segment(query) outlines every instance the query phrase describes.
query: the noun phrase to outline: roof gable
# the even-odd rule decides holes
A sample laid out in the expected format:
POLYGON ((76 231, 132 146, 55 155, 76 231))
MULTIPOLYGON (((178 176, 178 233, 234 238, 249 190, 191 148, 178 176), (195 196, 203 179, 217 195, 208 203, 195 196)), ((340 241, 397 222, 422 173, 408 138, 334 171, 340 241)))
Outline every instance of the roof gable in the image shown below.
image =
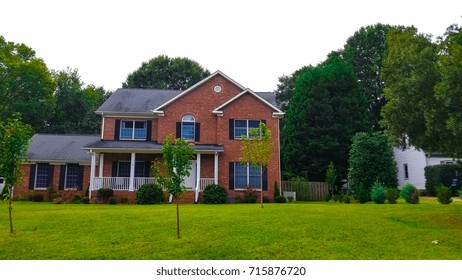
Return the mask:
POLYGON ((275 100, 274 95, 271 93, 260 93, 258 94, 249 89, 246 89, 240 93, 219 106, 212 111, 214 114, 221 115, 223 114, 223 108, 224 108, 233 102, 246 94, 249 94, 255 97, 255 98, 263 103, 274 111, 273 114, 274 117, 282 117, 284 114, 281 110, 276 107, 275 100), (273 95, 272 97, 270 96, 273 95))
POLYGON ((153 110, 151 110, 155 113, 163 113, 162 109, 163 109, 168 105, 174 102, 190 92, 199 87, 210 80, 219 75, 226 79, 236 86, 242 90, 246 89, 241 85, 220 71, 216 71, 206 78, 200 81, 194 85, 182 92, 176 96, 157 107, 153 110))

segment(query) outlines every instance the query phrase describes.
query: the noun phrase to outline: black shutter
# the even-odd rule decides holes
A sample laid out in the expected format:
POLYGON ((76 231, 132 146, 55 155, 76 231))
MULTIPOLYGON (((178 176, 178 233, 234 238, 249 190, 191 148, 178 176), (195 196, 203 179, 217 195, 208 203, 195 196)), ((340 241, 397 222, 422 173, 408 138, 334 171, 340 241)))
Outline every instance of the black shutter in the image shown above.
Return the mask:
POLYGON ((114 136, 114 140, 120 140, 120 129, 121 121, 119 120, 115 120, 114 136))
POLYGON ((268 189, 268 175, 267 168, 263 168, 262 179, 262 185, 263 191, 267 191, 268 189))
POLYGON ((200 141, 200 123, 195 123, 195 141, 198 142, 200 141))
POLYGON ((145 172, 145 177, 150 177, 151 161, 146 161, 145 164, 145 169, 144 174, 145 172))
POLYGON ((29 185, 29 189, 34 189, 35 180, 36 166, 35 164, 31 164, 30 166, 29 185))
POLYGON ((181 138, 181 122, 177 122, 176 125, 176 138, 181 138))
POLYGON ((56 166, 52 165, 49 165, 48 168, 48 172, 47 177, 48 175, 47 182, 47 187, 53 187, 54 168, 56 166))
POLYGON ((229 138, 230 140, 234 140, 235 139, 234 136, 234 119, 229 119, 229 138))
POLYGON ((234 190, 234 169, 235 167, 234 162, 229 162, 229 190, 234 190))
POLYGON ((78 190, 82 190, 83 188, 83 183, 84 171, 84 167, 83 165, 79 165, 79 176, 77 182, 78 190))
POLYGON ((112 177, 118 177, 118 162, 116 161, 115 160, 112 164, 112 177))
POLYGON ((60 176, 58 188, 60 190, 64 190, 65 182, 66 165, 61 165, 60 168, 60 176))
POLYGON ((146 137, 146 141, 151 141, 152 139, 152 121, 150 120, 148 120, 146 126, 147 124, 146 137))

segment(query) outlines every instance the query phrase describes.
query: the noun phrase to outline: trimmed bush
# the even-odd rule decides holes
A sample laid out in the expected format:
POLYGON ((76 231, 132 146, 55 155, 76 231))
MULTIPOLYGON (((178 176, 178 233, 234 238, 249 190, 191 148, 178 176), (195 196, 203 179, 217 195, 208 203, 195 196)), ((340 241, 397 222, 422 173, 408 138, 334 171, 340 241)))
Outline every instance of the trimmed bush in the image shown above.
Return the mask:
POLYGON ((369 201, 370 201, 370 192, 368 188, 363 185, 365 184, 360 183, 358 184, 357 184, 354 195, 355 199, 358 200, 359 203, 363 204, 369 201))
POLYGON ((44 196, 43 194, 38 192, 34 192, 29 195, 29 200, 35 202, 43 202, 44 200, 44 196))
POLYGON ((108 201, 109 204, 113 205, 117 204, 117 199, 114 197, 110 197, 108 201))
POLYGON ((114 193, 112 189, 108 188, 101 188, 97 190, 98 194, 102 199, 105 204, 111 196, 112 198, 114 193))
MULTIPOLYGON (((436 196, 436 187, 441 185, 448 186, 446 187, 452 186, 453 182, 452 181, 455 177, 456 173, 462 173, 462 167, 457 164, 442 164, 438 165, 429 166, 425 167, 425 178, 426 180, 425 187, 429 195, 436 196)), ((461 189, 462 182, 459 179, 457 183, 452 189, 453 195, 457 195, 459 190, 461 189)))
POLYGON ((446 187, 446 186, 441 185, 436 187, 436 194, 439 202, 443 204, 450 204, 452 201, 452 191, 450 187, 446 187))
POLYGON ((277 182, 276 180, 274 183, 274 198, 278 197, 279 195, 280 197, 280 193, 277 182))
POLYGON ((400 192, 400 196, 408 203, 415 204, 419 203, 419 194, 415 186, 409 183, 406 183, 402 188, 400 192))
POLYGON ((129 203, 129 199, 126 197, 120 197, 120 203, 123 204, 128 204, 129 203))
POLYGON ((89 204, 90 202, 90 200, 88 196, 84 196, 82 199, 82 203, 85 204, 89 204))
POLYGON ((275 202, 278 203, 286 203, 287 201, 287 199, 283 196, 279 196, 275 197, 275 202))
POLYGON ((377 181, 373 184, 371 191, 371 199, 377 204, 383 204, 385 201, 387 197, 386 196, 386 190, 383 186, 382 184, 377 181))
POLYGON ((399 197, 399 191, 395 188, 388 188, 386 192, 387 199, 389 204, 396 204, 399 197))
POLYGON ((216 184, 212 184, 205 187, 203 194, 203 199, 204 203, 209 204, 222 204, 226 203, 228 196, 226 189, 220 185, 216 184))
POLYGON ((163 202, 164 198, 163 191, 161 187, 155 184, 145 184, 141 186, 137 192, 136 197, 136 203, 139 204, 154 204, 163 202))

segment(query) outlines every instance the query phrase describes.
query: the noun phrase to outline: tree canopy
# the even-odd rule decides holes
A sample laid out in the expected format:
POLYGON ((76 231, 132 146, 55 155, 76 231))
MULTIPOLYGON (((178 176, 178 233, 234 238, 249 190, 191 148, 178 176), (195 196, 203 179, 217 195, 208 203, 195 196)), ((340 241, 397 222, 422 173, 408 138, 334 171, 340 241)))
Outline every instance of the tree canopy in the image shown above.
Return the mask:
POLYGON ((183 90, 188 88, 210 75, 210 72, 194 61, 188 58, 183 58, 179 57, 173 58, 163 55, 161 55, 151 59, 147 62, 143 62, 141 66, 135 71, 129 74, 126 81, 122 84, 124 88, 135 88, 158 89, 166 89, 183 90))
POLYGON ((370 122, 367 99, 357 82, 354 72, 347 63, 337 56, 316 67, 307 67, 298 79, 293 97, 286 115, 285 126, 283 130, 282 149, 282 160, 285 171, 291 175, 303 175, 314 181, 324 181, 327 167, 332 161, 337 168, 339 179, 346 178, 347 171, 348 153, 350 149, 351 139, 356 132, 368 130, 370 122))

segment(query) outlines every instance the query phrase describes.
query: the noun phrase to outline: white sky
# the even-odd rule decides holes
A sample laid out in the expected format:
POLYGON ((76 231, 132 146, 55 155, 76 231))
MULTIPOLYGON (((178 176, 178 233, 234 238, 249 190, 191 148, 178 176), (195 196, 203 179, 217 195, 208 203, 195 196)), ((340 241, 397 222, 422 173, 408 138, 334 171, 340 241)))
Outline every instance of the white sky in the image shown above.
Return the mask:
POLYGON ((276 0, 257 1, 253 0, 161 0, 115 0, 111 1, 91 0, 0 0, 0 34, 8 41, 25 44, 35 50, 38 57, 43 58, 49 69, 62 70, 68 67, 78 69, 83 82, 113 90, 119 88, 129 73, 140 67, 141 63, 162 54, 171 57, 186 57, 194 60, 212 72, 220 70, 242 85, 256 91, 271 91, 276 89, 279 76, 290 74, 305 65, 315 65, 324 60, 329 52, 342 48, 348 38, 361 27, 378 23, 409 26, 414 25, 419 31, 437 36, 442 35, 451 23, 461 24, 462 0, 409 1, 405 0, 318 0, 314 1, 276 0))

